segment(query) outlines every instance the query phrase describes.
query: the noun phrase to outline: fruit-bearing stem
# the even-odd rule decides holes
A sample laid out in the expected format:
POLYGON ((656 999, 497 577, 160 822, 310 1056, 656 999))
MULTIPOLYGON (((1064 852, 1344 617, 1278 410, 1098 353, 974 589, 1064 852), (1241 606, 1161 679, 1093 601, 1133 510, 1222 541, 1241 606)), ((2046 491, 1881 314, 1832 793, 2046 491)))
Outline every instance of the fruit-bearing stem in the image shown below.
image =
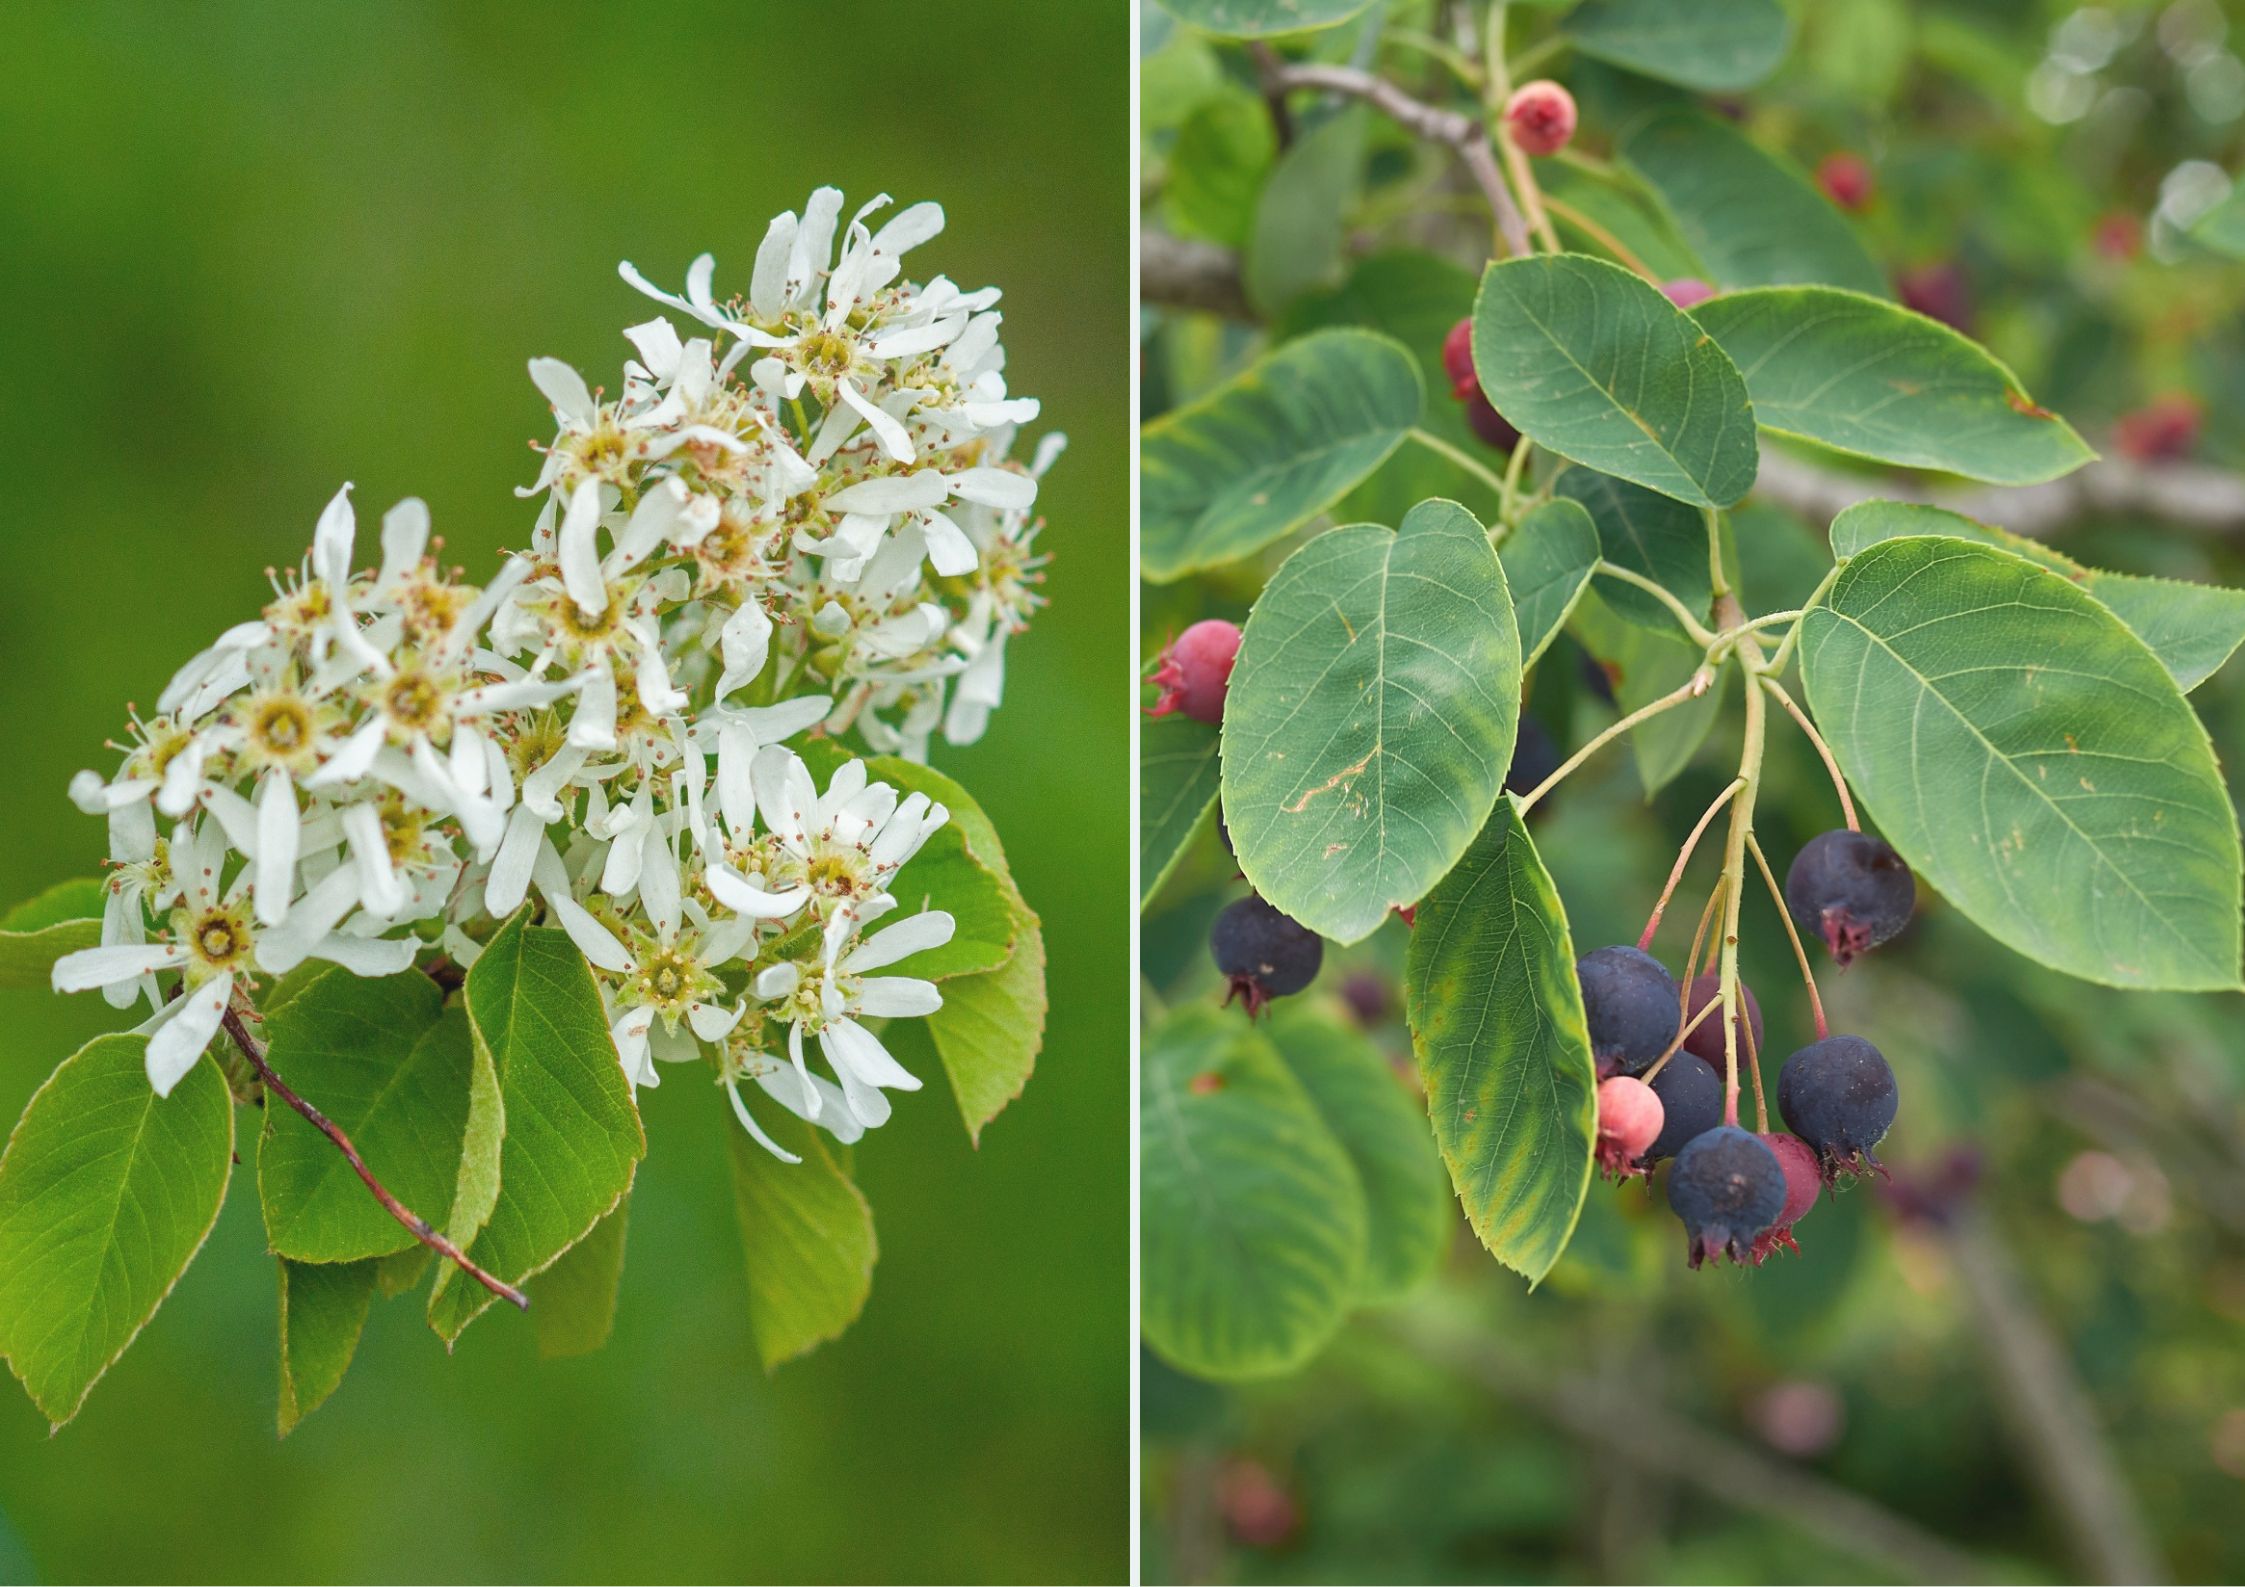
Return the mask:
MULTIPOLYGON (((1731 643, 1744 677, 1744 730, 1738 779, 1739 791, 1732 800, 1722 879, 1725 895, 1720 938, 1719 996, 1724 1012, 1725 1088, 1725 1124, 1737 1126, 1740 1085, 1738 1042, 1742 998, 1738 974, 1739 924, 1744 875, 1764 757, 1767 699, 1760 683, 1768 668, 1758 637, 1739 631, 1731 643)), ((1716 600, 1716 627, 1728 633, 1737 630, 1746 618, 1735 596, 1723 588, 1716 600)), ((1719 540, 1713 532, 1711 519, 1711 556, 1719 570, 1719 540)), ((1759 1128, 1768 1130, 1765 1105, 1759 1109, 1759 1128)), ((1757 1096, 1760 1092, 1757 1057, 1748 1055, 1755 1067, 1757 1096)))
POLYGON ((1649 951, 1665 910, 1681 880, 1689 860, 1703 834, 1714 818, 1741 789, 1743 783, 1734 779, 1703 813, 1683 844, 1662 891, 1652 911, 1638 945, 1640 951, 1649 951))

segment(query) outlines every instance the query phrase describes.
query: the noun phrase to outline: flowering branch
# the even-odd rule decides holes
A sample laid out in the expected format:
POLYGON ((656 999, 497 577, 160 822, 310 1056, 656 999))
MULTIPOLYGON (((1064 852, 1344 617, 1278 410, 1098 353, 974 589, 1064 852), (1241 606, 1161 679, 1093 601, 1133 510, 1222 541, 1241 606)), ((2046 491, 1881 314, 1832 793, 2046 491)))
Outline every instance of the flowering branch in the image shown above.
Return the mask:
POLYGON ((335 1145, 381 1206, 424 1245, 450 1261, 492 1293, 526 1311, 530 1303, 526 1294, 477 1265, 453 1242, 401 1202, 373 1174, 345 1132, 284 1083, 267 1062, 265 1045, 248 1031, 239 1011, 229 1007, 223 1017, 224 1028, 270 1092, 277 1096, 335 1145))

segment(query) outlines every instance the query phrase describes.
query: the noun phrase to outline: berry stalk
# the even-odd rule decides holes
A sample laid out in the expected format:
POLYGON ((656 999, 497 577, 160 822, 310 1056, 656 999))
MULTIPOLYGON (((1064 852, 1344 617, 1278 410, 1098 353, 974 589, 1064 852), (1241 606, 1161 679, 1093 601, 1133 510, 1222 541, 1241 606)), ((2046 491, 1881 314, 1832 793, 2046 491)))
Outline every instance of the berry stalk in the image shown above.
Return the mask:
MULTIPOLYGON (((1743 878, 1766 742, 1766 699, 1759 685, 1767 665, 1757 638, 1741 633, 1735 637, 1734 650, 1746 678, 1744 728, 1738 781, 1742 786, 1732 802, 1723 873, 1725 900, 1720 939, 1719 1000, 1724 1010, 1725 1123, 1737 1125, 1739 1092, 1738 1037, 1740 998, 1737 962, 1743 878)), ((1745 619, 1735 597, 1726 590, 1717 599, 1718 624, 1728 632, 1745 619)), ((1711 556, 1720 571, 1719 542, 1711 517, 1711 556)))

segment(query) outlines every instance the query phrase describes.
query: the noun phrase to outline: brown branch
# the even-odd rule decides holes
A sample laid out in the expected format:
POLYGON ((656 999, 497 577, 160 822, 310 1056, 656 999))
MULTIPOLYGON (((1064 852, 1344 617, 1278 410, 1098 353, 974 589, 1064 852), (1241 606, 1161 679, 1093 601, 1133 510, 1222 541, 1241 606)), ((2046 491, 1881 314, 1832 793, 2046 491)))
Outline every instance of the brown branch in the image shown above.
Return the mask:
POLYGON ((334 1144, 383 1208, 423 1244, 450 1261, 492 1293, 526 1311, 530 1305, 527 1295, 473 1263, 454 1243, 402 1203, 376 1178, 344 1131, 284 1083, 268 1064, 264 1044, 249 1033, 238 1011, 229 1007, 223 1017, 224 1028, 269 1089, 334 1144))
POLYGON ((1990 1581, 1985 1564, 1906 1518, 1803 1469, 1708 1430, 1652 1401, 1639 1384, 1587 1378, 1517 1362, 1485 1340, 1399 1317, 1388 1328, 1418 1356, 1474 1382, 1642 1472, 1698 1489, 1715 1500, 1809 1532, 1912 1579, 1944 1584, 1990 1581))
POLYGON ((1263 67, 1263 80, 1267 92, 1314 90, 1336 93, 1368 103, 1415 136, 1453 148, 1468 168, 1492 210, 1501 241, 1508 256, 1525 256, 1533 250, 1528 230, 1499 166, 1487 132, 1476 118, 1424 103, 1374 73, 1343 66, 1278 64, 1274 60, 1263 67))

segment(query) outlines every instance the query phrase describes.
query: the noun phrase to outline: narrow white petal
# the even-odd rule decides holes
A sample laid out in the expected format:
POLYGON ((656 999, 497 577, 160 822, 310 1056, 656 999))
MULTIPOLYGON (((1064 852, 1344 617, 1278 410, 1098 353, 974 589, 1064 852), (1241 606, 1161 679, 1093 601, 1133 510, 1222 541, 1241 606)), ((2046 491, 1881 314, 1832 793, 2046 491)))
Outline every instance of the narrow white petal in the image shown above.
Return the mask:
POLYGON ((383 557, 378 582, 384 587, 391 586, 413 570, 423 556, 430 536, 431 522, 428 506, 419 498, 406 498, 384 513, 381 534, 383 557))
POLYGON ((549 356, 530 359, 528 369, 533 382, 567 424, 580 428, 591 428, 597 417, 597 407, 583 378, 571 365, 549 356))
POLYGON ((908 977, 871 977, 862 983, 854 1000, 858 1013, 875 1017, 911 1017, 931 1014, 942 1008, 943 1000, 934 983, 908 977))
POLYGON ((920 524, 926 538, 929 560, 938 574, 948 577, 960 576, 972 571, 978 565, 979 555, 973 543, 951 518, 938 511, 931 510, 921 515, 920 524))
POLYGON ((485 911, 497 920, 511 916, 524 901, 544 830, 544 821, 527 803, 518 805, 508 818, 507 830, 485 883, 485 911))
POLYGON ((727 908, 742 916, 755 919, 784 919, 800 911, 811 897, 808 888, 797 887, 774 893, 764 891, 727 866, 713 861, 706 870, 706 882, 713 896, 727 908))
POLYGON ((570 939, 593 964, 612 972, 621 973, 631 969, 631 956, 613 934, 584 908, 561 891, 546 894, 546 901, 570 939))
POLYGON ((600 482, 587 478, 574 491, 559 530, 557 555, 564 587, 571 598, 588 618, 598 618, 607 611, 608 597, 594 540, 602 512, 600 482))
POLYGON ((312 552, 312 568, 318 577, 340 590, 349 581, 355 538, 355 517, 349 497, 353 486, 347 481, 324 508, 316 526, 312 552))
POLYGON ((1013 470, 977 465, 948 476, 951 491, 964 500, 1004 510, 1023 510, 1034 504, 1038 487, 1036 479, 1013 470))
POLYGON ((301 839, 300 815, 294 791, 286 775, 270 775, 260 793, 257 812, 257 846, 255 864, 255 903, 258 920, 265 926, 277 926, 286 918, 295 890, 295 872, 301 839))
POLYGON ((369 938, 332 933, 310 944, 305 956, 334 962, 359 977, 376 978, 402 973, 412 967, 420 946, 418 940, 410 936, 396 939, 369 938))
POLYGON ((916 452, 903 425, 892 416, 865 398, 848 380, 837 381, 837 390, 844 403, 872 429, 884 452, 895 461, 910 463, 916 460, 916 452))
POLYGON ((930 910, 906 918, 871 935, 849 952, 842 965, 847 973, 860 974, 892 964, 915 953, 948 943, 954 935, 956 923, 953 916, 942 910, 930 910))
POLYGON ((54 992, 68 993, 133 981, 146 973, 182 966, 187 956, 183 950, 166 944, 133 945, 123 944, 76 950, 57 959, 49 972, 54 992))
POLYGON ((732 1108, 738 1120, 755 1141, 774 1157, 789 1164, 800 1164, 801 1158, 779 1146, 758 1125, 749 1112, 739 1093, 735 1077, 727 1076, 724 1082, 732 1108))
POLYGON ((148 1079, 159 1097, 166 1097, 203 1053, 220 1026, 235 984, 231 973, 215 976, 185 999, 179 1011, 150 1036, 144 1057, 148 1079))
POLYGON ((928 469, 902 475, 876 477, 846 487, 823 498, 823 504, 830 513, 854 513, 884 515, 936 506, 947 499, 950 492, 944 477, 938 470, 928 469))

